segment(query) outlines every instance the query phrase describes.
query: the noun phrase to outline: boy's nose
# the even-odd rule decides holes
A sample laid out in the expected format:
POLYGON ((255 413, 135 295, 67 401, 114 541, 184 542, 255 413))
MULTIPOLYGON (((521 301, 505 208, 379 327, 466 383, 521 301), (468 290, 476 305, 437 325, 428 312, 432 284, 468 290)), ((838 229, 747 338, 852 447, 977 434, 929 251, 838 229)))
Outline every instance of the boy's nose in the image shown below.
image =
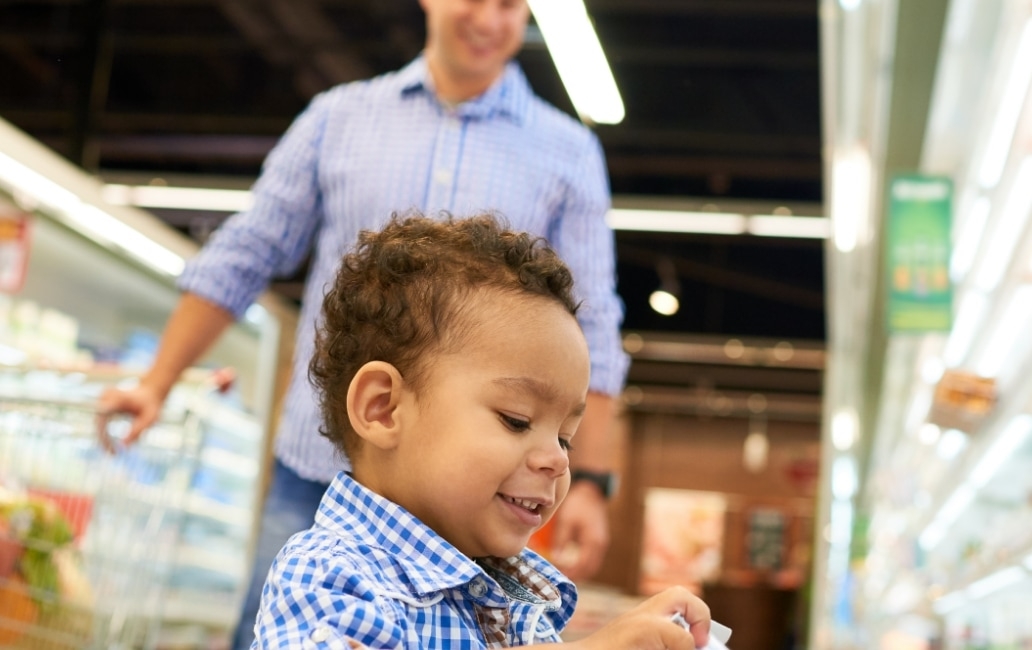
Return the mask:
POLYGON ((568 470, 569 466, 569 460, 568 453, 560 444, 559 439, 555 439, 547 443, 539 446, 530 453, 528 460, 532 470, 539 471, 545 471, 554 476, 560 476, 568 470))

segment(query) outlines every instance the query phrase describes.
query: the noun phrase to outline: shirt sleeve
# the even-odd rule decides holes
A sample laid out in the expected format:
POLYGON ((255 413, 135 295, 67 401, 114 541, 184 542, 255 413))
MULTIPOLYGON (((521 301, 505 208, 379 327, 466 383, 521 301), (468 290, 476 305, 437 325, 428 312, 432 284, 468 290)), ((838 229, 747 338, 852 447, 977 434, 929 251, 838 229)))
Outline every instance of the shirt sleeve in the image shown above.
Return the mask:
POLYGON ((597 138, 590 131, 578 163, 574 168, 576 176, 569 180, 560 215, 548 240, 573 272, 575 294, 582 302, 578 315, 591 354, 591 373, 590 386, 592 390, 615 396, 622 390, 630 360, 623 350, 620 331, 625 307, 616 291, 615 246, 614 234, 606 222, 606 215, 610 206, 609 185, 601 146, 597 138))
POLYGON ((293 273, 304 260, 323 219, 322 203, 319 182, 319 158, 325 123, 334 97, 331 91, 316 97, 298 117, 266 158, 259 178, 252 189, 253 205, 249 210, 234 215, 224 222, 187 266, 177 283, 180 290, 191 292, 227 309, 237 317, 241 316, 273 278, 293 273))
POLYGON ((260 609, 255 625, 255 642, 252 647, 260 650, 315 649, 349 648, 347 640, 357 641, 369 648, 400 648, 404 646, 405 632, 388 610, 379 606, 374 593, 345 559, 280 555, 274 564, 263 589, 260 609))

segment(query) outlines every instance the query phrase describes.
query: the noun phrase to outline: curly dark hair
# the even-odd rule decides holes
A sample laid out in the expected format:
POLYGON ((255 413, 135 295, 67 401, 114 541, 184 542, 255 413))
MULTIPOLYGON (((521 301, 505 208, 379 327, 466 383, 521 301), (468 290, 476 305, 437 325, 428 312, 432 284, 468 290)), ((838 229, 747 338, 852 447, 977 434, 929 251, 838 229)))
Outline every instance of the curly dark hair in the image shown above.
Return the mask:
POLYGON ((507 229, 493 214, 483 214, 459 220, 446 213, 436 220, 418 214, 394 215, 381 231, 362 231, 355 249, 344 257, 333 284, 324 298, 321 324, 316 333, 314 353, 309 365, 309 377, 318 391, 323 420, 320 432, 351 458, 360 442, 350 424, 346 404, 349 385, 359 368, 375 359, 394 365, 412 388, 419 390, 426 370, 425 356, 432 348, 443 352, 460 348, 470 325, 462 321, 464 298, 480 288, 552 298, 574 316, 579 306, 572 295, 573 279, 569 270, 542 238, 507 229))

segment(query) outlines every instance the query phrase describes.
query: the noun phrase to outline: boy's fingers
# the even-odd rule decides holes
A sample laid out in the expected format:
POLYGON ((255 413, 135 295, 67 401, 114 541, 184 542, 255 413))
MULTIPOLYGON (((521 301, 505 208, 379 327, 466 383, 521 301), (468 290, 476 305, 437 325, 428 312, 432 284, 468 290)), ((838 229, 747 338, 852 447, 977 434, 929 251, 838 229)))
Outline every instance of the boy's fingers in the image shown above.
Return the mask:
POLYGON ((710 609, 702 600, 683 587, 675 587, 667 592, 671 597, 675 610, 672 622, 680 627, 686 622, 696 647, 701 648, 708 644, 710 629, 710 609), (676 620, 678 613, 682 622, 676 620))
POLYGON ((663 627, 660 632, 660 636, 664 647, 670 650, 691 650, 701 648, 706 644, 699 644, 695 637, 694 633, 690 632, 677 623, 672 621, 669 628, 663 627))

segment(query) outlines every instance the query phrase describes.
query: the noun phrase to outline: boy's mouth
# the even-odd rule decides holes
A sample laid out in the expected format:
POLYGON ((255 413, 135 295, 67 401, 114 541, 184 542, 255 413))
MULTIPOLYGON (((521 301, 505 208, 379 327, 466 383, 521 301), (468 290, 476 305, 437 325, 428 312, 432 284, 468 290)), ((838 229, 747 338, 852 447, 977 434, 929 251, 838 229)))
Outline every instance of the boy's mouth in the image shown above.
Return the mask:
POLYGON ((542 507, 541 503, 537 501, 502 495, 503 499, 514 505, 525 509, 533 513, 539 513, 542 507))

